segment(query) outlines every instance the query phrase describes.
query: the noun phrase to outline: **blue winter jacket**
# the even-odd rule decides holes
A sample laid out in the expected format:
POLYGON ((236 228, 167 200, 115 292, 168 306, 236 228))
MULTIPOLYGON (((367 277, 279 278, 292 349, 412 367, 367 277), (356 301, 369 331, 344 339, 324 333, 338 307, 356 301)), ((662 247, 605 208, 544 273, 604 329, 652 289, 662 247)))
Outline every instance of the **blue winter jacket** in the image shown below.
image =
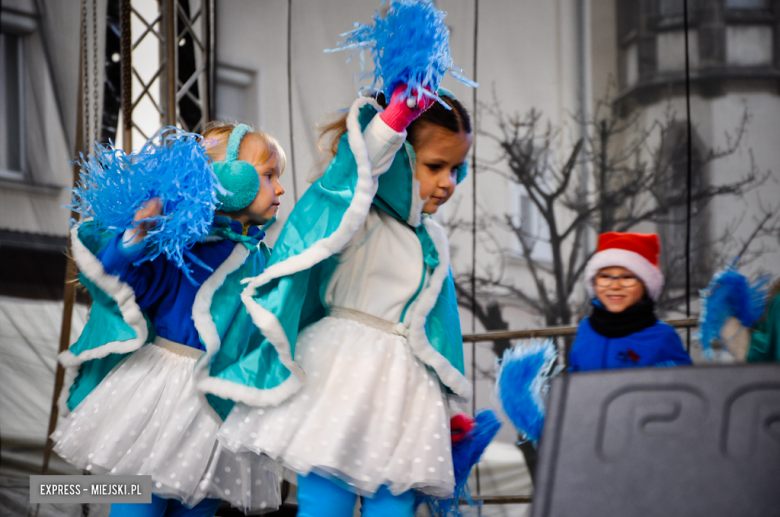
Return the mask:
MULTIPOLYGON (((144 262, 137 266, 132 265, 134 261, 140 259, 144 251, 144 242, 126 248, 122 243, 122 234, 118 234, 98 255, 107 273, 117 276, 133 288, 139 308, 149 316, 156 335, 178 343, 198 349, 205 350, 194 324, 192 313, 195 296, 202 285, 213 273, 195 264, 192 274, 197 284, 190 283, 178 268, 162 255, 150 262, 144 262)), ((214 270, 219 267, 232 252, 236 244, 227 239, 222 240, 196 243, 189 252, 214 270)), ((222 217, 235 233, 241 234, 243 230, 242 223, 222 217)), ((253 226, 248 229, 249 236, 254 236, 263 230, 253 226)))
POLYGON ((589 318, 585 318, 579 325, 574 343, 569 354, 569 371, 573 372, 640 367, 687 365, 692 363, 691 358, 685 350, 677 332, 668 324, 658 321, 652 326, 620 338, 608 338, 596 332, 589 322, 589 318))

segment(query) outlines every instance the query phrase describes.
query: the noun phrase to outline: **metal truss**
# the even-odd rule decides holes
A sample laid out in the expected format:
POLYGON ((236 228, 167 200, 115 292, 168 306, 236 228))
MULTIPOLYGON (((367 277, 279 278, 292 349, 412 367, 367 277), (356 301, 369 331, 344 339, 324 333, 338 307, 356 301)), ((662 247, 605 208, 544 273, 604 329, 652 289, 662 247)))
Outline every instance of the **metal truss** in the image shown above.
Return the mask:
POLYGON ((166 126, 177 126, 187 131, 201 132, 209 119, 212 110, 214 47, 214 0, 121 0, 121 32, 123 148, 128 151, 166 126))

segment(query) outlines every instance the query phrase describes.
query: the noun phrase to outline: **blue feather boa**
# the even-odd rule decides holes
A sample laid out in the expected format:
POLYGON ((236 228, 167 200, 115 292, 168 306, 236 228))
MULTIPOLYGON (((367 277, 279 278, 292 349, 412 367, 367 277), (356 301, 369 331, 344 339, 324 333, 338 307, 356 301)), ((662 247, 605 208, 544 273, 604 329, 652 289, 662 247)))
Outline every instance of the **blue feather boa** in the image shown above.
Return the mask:
POLYGON ((764 312, 768 290, 769 276, 764 274, 751 283, 745 276, 741 274, 735 264, 738 259, 734 259, 731 264, 714 275, 709 285, 700 292, 702 309, 699 318, 699 325, 700 329, 696 336, 703 348, 704 356, 711 359, 715 357, 711 345, 713 341, 720 338, 721 328, 729 317, 736 317, 744 327, 752 327, 764 312))
POLYGON ((529 345, 518 345, 505 351, 497 372, 496 393, 506 414, 521 434, 529 440, 538 441, 541 436, 545 418, 545 400, 557 355, 553 342, 549 339, 545 340, 532 340, 529 345))
POLYGON ((432 3, 418 0, 393 0, 386 17, 382 19, 376 11, 372 25, 355 23, 355 29, 340 35, 347 40, 339 43, 339 48, 324 50, 328 52, 344 50, 354 50, 348 61, 360 52, 361 69, 365 70, 364 50, 370 50, 373 56, 374 66, 372 87, 376 88, 380 84, 386 98, 390 99, 397 85, 407 84, 406 97, 410 96, 413 91, 417 92, 418 99, 422 95, 437 99, 449 109, 440 99, 436 93, 446 73, 468 86, 477 87, 476 83, 465 78, 462 74, 462 70, 454 66, 449 47, 449 30, 444 21, 446 13, 435 8, 432 3))
POLYGON ((472 469, 479 461, 486 448, 500 429, 501 424, 493 410, 486 409, 478 412, 474 419, 475 426, 470 430, 462 440, 452 445, 452 452, 455 482, 455 489, 453 498, 443 499, 427 496, 419 496, 415 505, 426 504, 431 516, 440 517, 460 516, 459 505, 461 500, 465 500, 469 505, 473 505, 468 484, 468 480, 472 469))
POLYGON ((135 211, 150 199, 157 197, 163 201, 163 214, 155 219, 155 227, 147 232, 144 256, 135 264, 153 260, 162 254, 182 271, 191 282, 191 271, 185 260, 185 254, 192 262, 200 263, 187 252, 190 248, 208 234, 213 220, 217 201, 216 192, 225 192, 214 175, 199 134, 185 132, 175 127, 165 127, 138 151, 128 154, 110 144, 106 145, 95 144, 93 156, 80 155, 81 176, 72 196, 72 203, 69 208, 85 217, 94 218, 96 229, 120 233, 130 229, 137 229, 140 222, 134 221, 135 211))

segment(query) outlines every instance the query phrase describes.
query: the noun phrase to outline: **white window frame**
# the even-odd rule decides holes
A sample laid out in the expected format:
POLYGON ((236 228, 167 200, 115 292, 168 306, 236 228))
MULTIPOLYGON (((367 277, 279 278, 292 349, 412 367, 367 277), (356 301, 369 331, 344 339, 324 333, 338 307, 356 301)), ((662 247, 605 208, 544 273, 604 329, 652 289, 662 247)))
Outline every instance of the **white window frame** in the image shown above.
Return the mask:
POLYGON ((766 0, 759 0, 755 1, 747 0, 725 0, 724 5, 726 9, 768 9, 771 7, 769 2, 766 0))
MULTIPOLYGON (((19 136, 19 162, 20 170, 14 170, 0 167, 0 179, 19 181, 27 180, 26 138, 25 103, 25 85, 24 74, 26 67, 26 54, 25 50, 26 44, 26 35, 35 30, 36 26, 35 22, 27 17, 14 13, 3 11, 2 16, 2 24, 0 31, 6 37, 13 37, 17 39, 18 45, 17 57, 18 65, 18 93, 19 119, 17 129, 19 136)), ((5 73, 7 68, 0 57, 0 95, 5 96, 5 73)), ((0 142, 0 152, 8 152, 5 148, 6 142, 0 142)), ((5 50, 4 45, 0 50, 0 56, 5 56, 5 50)), ((8 103, 8 98, 3 100, 8 103)))

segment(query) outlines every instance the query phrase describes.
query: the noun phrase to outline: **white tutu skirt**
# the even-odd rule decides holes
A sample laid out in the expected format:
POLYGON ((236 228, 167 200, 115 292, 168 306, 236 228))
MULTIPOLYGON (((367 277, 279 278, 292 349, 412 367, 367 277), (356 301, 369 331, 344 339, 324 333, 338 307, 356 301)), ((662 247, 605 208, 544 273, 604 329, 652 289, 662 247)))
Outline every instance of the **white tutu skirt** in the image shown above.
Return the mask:
POLYGON ((257 512, 278 507, 281 503, 279 489, 279 466, 268 458, 255 455, 244 457, 228 454, 215 455, 217 430, 220 424, 201 405, 192 382, 193 367, 201 352, 193 348, 166 341, 163 346, 146 345, 120 362, 58 427, 52 436, 55 451, 71 464, 95 474, 138 475, 152 475, 152 491, 159 497, 176 499, 191 507, 205 498, 222 498, 245 511, 257 512), (218 467, 240 478, 244 489, 231 491, 212 485, 206 473, 218 467))
POLYGON ((437 378, 413 353, 405 338, 347 319, 327 317, 304 329, 297 340, 296 359, 308 376, 304 389, 277 407, 258 408, 240 404, 235 407, 221 427, 218 436, 222 448, 235 452, 249 451, 280 460, 284 466, 302 475, 314 472, 325 477, 341 479, 362 495, 372 495, 384 484, 396 495, 413 488, 441 498, 453 494, 454 485, 449 418, 443 391, 437 378))

